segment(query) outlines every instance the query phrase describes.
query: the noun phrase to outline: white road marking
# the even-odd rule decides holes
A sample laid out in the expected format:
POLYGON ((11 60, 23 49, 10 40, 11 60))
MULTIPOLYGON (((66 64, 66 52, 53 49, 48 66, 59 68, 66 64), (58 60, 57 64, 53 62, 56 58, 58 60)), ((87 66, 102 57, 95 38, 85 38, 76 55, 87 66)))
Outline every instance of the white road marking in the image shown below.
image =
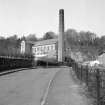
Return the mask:
POLYGON ((60 70, 55 73, 55 74, 49 82, 48 86, 42 99, 41 104, 42 105, 44 105, 46 101, 48 94, 49 91, 52 83, 55 77, 60 70))

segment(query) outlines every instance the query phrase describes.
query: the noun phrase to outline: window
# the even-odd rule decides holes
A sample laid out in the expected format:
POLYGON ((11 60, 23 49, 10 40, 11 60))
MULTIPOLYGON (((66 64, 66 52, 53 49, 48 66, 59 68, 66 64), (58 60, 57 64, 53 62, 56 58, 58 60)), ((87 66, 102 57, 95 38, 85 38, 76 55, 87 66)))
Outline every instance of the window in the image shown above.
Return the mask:
POLYGON ((49 51, 49 46, 47 48, 49 51))
POLYGON ((46 46, 44 46, 44 52, 46 52, 46 46))
POLYGON ((39 45, 39 50, 40 52, 41 48, 39 45))
POLYGON ((55 50, 55 44, 53 44, 53 50, 55 50))
POLYGON ((36 52, 36 48, 34 48, 34 52, 36 52))
POLYGON ((51 45, 51 50, 53 50, 53 45, 51 45))
POLYGON ((37 51, 39 51, 39 47, 37 47, 37 51))
POLYGON ((44 49, 44 46, 41 46, 41 51, 45 50, 44 49))
POLYGON ((41 47, 41 51, 43 51, 42 45, 41 47))
POLYGON ((51 50, 51 45, 49 45, 49 50, 51 50))
POLYGON ((52 44, 51 46, 51 50, 55 50, 55 44, 52 44))

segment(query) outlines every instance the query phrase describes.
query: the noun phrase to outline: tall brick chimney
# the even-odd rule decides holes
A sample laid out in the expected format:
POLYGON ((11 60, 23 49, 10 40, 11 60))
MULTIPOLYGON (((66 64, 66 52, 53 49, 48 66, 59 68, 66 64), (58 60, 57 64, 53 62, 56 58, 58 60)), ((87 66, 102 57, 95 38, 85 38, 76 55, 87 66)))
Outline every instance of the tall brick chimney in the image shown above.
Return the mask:
POLYGON ((64 47, 64 38, 65 40, 64 35, 64 11, 65 10, 61 9, 59 11, 59 30, 58 43, 58 62, 63 62, 64 60, 64 54, 65 56, 64 47))

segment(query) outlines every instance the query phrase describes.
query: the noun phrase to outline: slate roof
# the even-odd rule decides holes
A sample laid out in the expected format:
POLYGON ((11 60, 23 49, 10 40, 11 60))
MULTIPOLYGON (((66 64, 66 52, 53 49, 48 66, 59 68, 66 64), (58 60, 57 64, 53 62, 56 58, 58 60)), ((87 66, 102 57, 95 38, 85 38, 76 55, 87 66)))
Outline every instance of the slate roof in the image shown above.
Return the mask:
POLYGON ((35 42, 31 41, 30 41, 26 43, 32 44, 36 46, 45 45, 56 43, 58 40, 59 39, 47 39, 49 40, 44 40, 35 42))

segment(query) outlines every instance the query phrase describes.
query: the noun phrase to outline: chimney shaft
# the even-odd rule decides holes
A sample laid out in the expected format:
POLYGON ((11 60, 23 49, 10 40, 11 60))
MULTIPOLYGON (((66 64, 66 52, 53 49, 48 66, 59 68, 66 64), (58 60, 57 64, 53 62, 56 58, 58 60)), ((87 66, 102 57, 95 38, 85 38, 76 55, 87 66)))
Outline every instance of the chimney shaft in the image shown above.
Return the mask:
POLYGON ((64 60, 64 56, 65 52, 64 51, 64 11, 65 10, 61 9, 59 11, 59 30, 58 43, 58 62, 63 62, 64 60))

